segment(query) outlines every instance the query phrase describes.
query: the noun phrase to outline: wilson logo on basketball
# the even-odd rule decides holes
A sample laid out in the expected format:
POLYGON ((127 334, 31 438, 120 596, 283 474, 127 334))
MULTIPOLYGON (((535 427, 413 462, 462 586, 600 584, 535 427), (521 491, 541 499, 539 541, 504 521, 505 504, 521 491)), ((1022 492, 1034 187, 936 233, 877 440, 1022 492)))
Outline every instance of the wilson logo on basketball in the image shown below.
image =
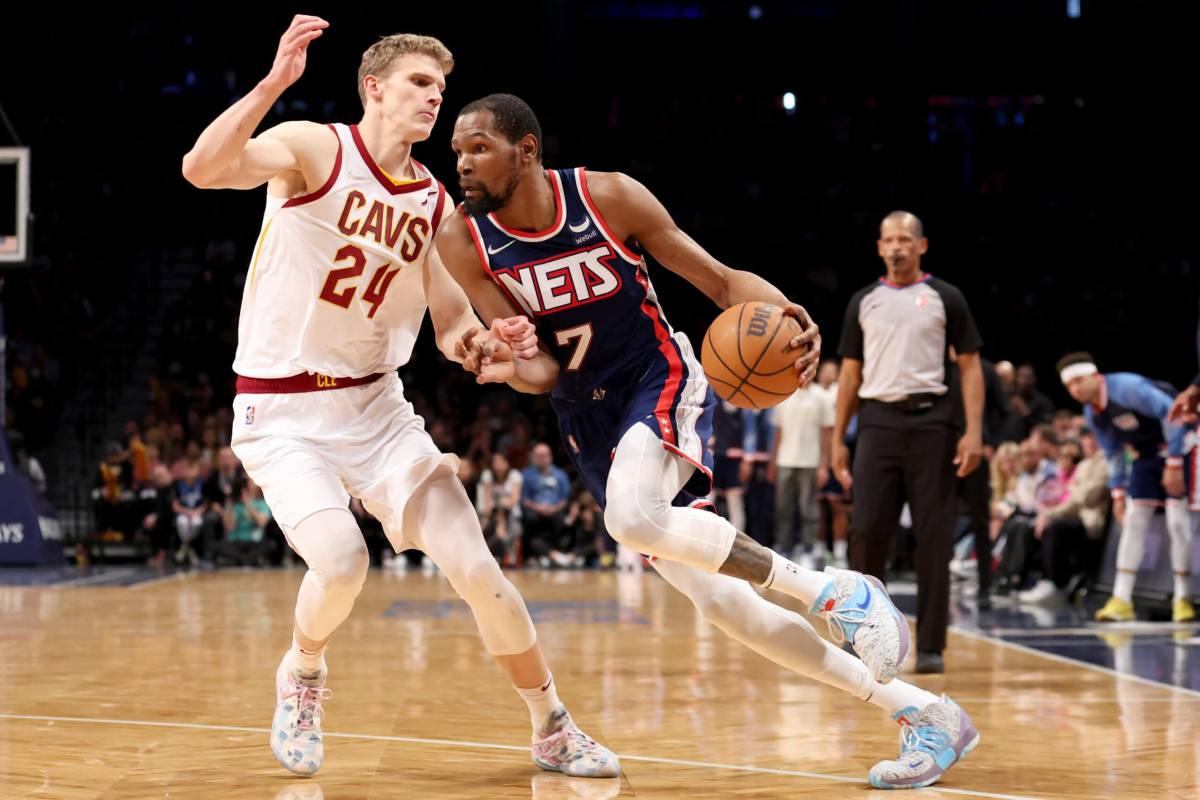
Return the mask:
POLYGON ((766 335, 769 322, 771 318, 774 307, 767 305, 759 305, 754 309, 752 317, 747 324, 746 332, 748 336, 760 337, 766 335))
POLYGON ((496 270, 494 274, 496 280, 526 311, 535 314, 546 314, 596 301, 617 292, 622 285, 619 273, 605 262, 616 257, 607 244, 594 247, 581 249, 546 261, 519 265, 513 268, 496 270))

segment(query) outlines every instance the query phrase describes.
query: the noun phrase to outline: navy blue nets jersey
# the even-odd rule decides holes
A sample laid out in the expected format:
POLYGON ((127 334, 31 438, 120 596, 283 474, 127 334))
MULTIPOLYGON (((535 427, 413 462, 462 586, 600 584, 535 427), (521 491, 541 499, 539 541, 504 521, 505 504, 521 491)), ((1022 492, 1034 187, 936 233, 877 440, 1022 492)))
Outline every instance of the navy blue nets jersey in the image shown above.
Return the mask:
POLYGON ((556 198, 556 215, 553 224, 543 231, 531 232, 508 229, 492 214, 471 216, 466 219, 482 264, 514 306, 536 323, 540 337, 560 365, 560 376, 552 395, 565 398, 579 397, 659 353, 670 361, 680 358, 672 334, 649 281, 642 253, 617 240, 589 197, 584 168, 546 171, 556 198))

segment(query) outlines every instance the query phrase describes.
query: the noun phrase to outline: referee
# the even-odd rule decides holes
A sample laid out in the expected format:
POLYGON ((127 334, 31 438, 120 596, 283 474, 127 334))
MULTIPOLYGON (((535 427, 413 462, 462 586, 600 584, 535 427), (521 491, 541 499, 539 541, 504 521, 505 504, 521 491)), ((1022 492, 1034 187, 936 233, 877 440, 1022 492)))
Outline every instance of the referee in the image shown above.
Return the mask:
POLYGON ((834 472, 848 489, 853 484, 853 508, 850 535, 850 568, 883 578, 904 501, 910 503, 916 541, 915 561, 918 579, 918 672, 942 672, 949 603, 949 565, 956 508, 956 475, 962 478, 977 468, 982 455, 982 419, 984 387, 979 355, 982 342, 969 309, 959 289, 921 270, 921 258, 928 248, 921 221, 911 213, 896 210, 883 219, 877 244, 887 275, 856 293, 848 305, 839 349, 842 360, 832 450, 834 472), (965 433, 956 443, 959 418, 948 389, 949 348, 954 347, 961 378, 965 433), (853 472, 844 440, 851 418, 858 409, 858 430, 853 472))

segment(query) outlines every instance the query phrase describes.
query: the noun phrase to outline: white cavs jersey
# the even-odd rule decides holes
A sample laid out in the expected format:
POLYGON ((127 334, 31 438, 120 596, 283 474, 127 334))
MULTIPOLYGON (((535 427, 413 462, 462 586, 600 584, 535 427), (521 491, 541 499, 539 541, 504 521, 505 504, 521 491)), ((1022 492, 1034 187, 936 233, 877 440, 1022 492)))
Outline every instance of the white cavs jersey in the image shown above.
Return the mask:
POLYGON ((394 371, 408 361, 426 309, 422 278, 423 263, 446 205, 446 189, 421 165, 412 161, 418 179, 396 183, 371 158, 355 125, 329 125, 339 138, 339 151, 329 180, 312 194, 287 200, 268 195, 262 227, 244 288, 234 369, 239 376, 264 379, 282 378, 305 373, 350 378, 394 371))

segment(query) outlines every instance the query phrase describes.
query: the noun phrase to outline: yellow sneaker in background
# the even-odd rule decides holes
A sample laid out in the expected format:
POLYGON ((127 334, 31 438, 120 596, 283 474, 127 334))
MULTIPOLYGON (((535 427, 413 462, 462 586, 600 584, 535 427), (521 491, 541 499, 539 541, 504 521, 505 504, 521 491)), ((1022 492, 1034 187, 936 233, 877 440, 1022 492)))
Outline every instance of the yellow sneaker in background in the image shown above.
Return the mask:
POLYGON ((1186 599, 1176 599, 1173 604, 1173 610, 1172 621, 1176 623, 1183 623, 1193 621, 1196 617, 1196 612, 1190 600, 1186 599))
POLYGON ((1134 607, 1132 603, 1113 596, 1108 601, 1095 615, 1096 621, 1109 622, 1118 622, 1131 621, 1135 619, 1134 607))

